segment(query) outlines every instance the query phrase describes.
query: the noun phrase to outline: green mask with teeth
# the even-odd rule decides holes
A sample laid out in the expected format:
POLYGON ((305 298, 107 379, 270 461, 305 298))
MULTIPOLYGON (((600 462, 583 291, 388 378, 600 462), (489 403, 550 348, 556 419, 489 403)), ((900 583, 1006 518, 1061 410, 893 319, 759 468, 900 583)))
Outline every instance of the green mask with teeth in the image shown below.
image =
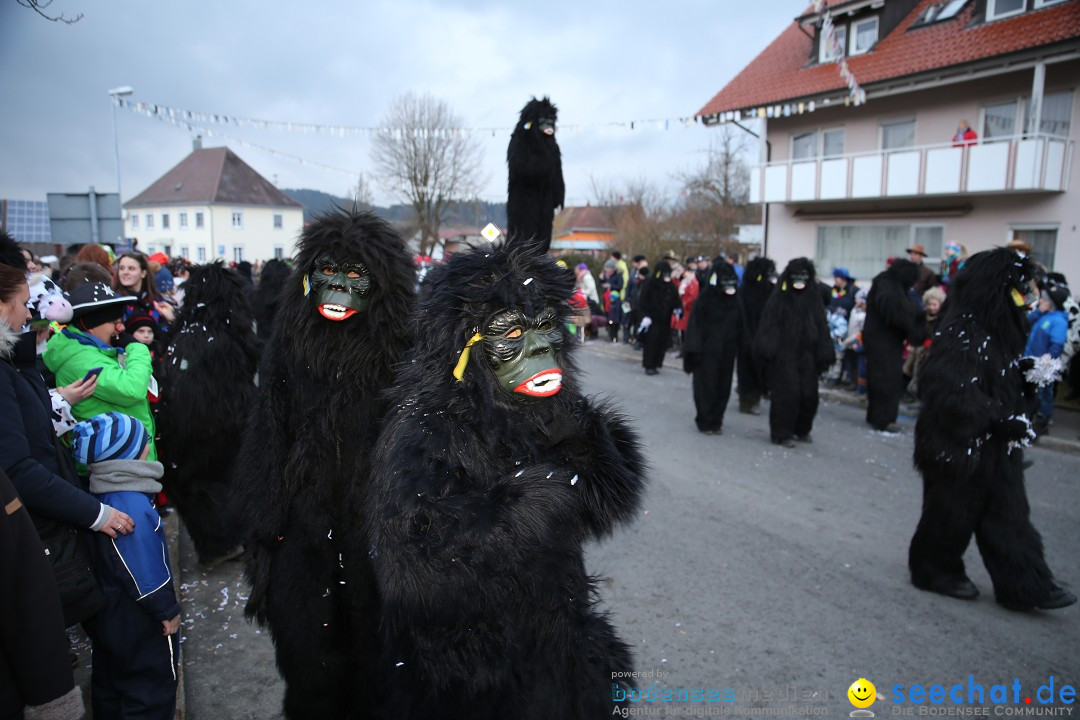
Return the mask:
POLYGON ((534 397, 548 397, 560 392, 562 381, 562 371, 557 362, 556 353, 563 341, 555 310, 546 310, 536 317, 529 317, 520 311, 508 309, 495 313, 482 329, 484 355, 500 386, 507 392, 534 397))
POLYGON ((314 265, 314 269, 305 278, 304 292, 305 296, 315 292, 315 303, 319 313, 326 319, 337 322, 343 321, 367 310, 372 284, 371 273, 363 263, 348 261, 336 261, 327 257, 318 260, 314 265))

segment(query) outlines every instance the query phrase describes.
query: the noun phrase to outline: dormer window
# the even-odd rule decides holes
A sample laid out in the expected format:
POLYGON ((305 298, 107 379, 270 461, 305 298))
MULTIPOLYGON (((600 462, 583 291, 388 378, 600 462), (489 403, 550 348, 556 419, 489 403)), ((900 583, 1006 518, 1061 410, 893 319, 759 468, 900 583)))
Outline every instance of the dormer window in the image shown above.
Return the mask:
POLYGON ((846 25, 835 25, 834 28, 836 42, 835 46, 827 42, 825 36, 823 27, 819 32, 819 63, 827 63, 837 60, 843 56, 846 48, 847 29, 846 25))
POLYGON ((1024 12, 1026 4, 1026 0, 987 0, 987 4, 986 17, 987 21, 995 20, 1019 14, 1024 12))
POLYGON ((874 16, 866 19, 852 22, 852 32, 851 43, 849 54, 853 56, 868 52, 878 40, 879 28, 878 16, 874 16))

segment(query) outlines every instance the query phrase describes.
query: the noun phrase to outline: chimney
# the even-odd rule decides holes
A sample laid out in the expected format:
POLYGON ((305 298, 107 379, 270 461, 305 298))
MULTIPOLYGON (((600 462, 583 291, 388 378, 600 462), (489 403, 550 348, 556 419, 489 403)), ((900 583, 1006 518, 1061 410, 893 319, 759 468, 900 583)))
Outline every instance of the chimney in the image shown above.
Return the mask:
POLYGON ((193 140, 193 150, 198 150, 202 149, 202 135, 197 135, 193 140))

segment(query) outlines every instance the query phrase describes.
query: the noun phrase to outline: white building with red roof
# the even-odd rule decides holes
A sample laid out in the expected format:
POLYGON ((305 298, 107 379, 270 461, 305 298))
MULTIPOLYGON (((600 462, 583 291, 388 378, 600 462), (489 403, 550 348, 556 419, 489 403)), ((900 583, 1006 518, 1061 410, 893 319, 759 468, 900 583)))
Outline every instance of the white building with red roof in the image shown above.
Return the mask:
POLYGON ((197 142, 193 152, 143 191, 124 204, 126 236, 139 240, 138 249, 149 254, 160 251, 172 257, 180 256, 199 264, 221 259, 228 262, 255 261, 290 257, 303 226, 303 206, 282 192, 226 147, 204 148, 197 142))
POLYGON ((812 5, 697 113, 709 125, 758 119, 763 127, 760 162, 751 172, 751 201, 765 204, 765 251, 781 265, 793 256, 811 256, 824 276, 835 266, 846 266, 858 279, 869 280, 892 258, 916 244, 926 247, 928 265, 936 268, 947 242, 961 243, 972 253, 1019 239, 1033 245, 1035 258, 1080 284, 1080 179, 1075 147, 1080 121, 1077 87, 1080 76, 1080 0, 827 0, 819 14, 812 5), (837 44, 822 43, 824 14, 831 16, 837 44), (839 46, 856 85, 850 86, 837 64, 839 46), (966 121, 975 133, 954 142, 961 121, 966 121), (851 87, 865 91, 865 103, 856 105, 851 87))

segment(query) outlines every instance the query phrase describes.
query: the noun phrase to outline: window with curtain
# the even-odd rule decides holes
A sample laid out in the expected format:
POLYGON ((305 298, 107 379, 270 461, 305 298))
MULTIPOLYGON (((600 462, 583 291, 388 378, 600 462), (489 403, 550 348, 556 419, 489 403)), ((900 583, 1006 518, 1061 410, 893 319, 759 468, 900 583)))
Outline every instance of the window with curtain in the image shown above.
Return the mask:
POLYGON ((823 136, 823 157, 834 157, 844 154, 844 129, 840 129, 824 130, 822 134, 823 136))
MULTIPOLYGON (((1073 94, 1070 90, 1065 92, 1050 93, 1044 94, 1038 133, 1068 138, 1071 127, 1071 122, 1073 94)), ((1034 117, 1030 98, 1025 98, 1025 133, 1030 134, 1034 132, 1033 126, 1034 117)))
POLYGON ((838 59, 844 55, 847 39, 847 29, 846 25, 834 25, 835 37, 840 50, 838 50, 825 43, 823 32, 819 31, 819 62, 822 63, 830 62, 838 59))
POLYGON ((1010 139, 1016 134, 1017 128, 1016 116, 1017 112, 1017 105, 1016 100, 984 106, 983 128, 981 135, 984 141, 996 139, 1010 139))
POLYGON ((832 267, 840 266, 847 267, 861 285, 865 286, 879 273, 885 269, 887 260, 894 257, 906 258, 906 250, 912 242, 911 224, 886 225, 818 225, 815 259, 819 275, 829 273, 832 267))
POLYGON ((888 151, 911 148, 915 145, 915 119, 904 120, 881 123, 881 140, 882 150, 888 151))
POLYGON ((1032 257, 1053 271, 1056 252, 1057 228, 1049 229, 1044 228, 1036 229, 1014 228, 1012 232, 1012 239, 1025 242, 1033 247, 1032 257))
POLYGON ((868 52, 878 39, 878 19, 876 16, 871 18, 852 23, 852 39, 850 51, 851 56, 868 52))
POLYGON ((817 131, 794 135, 792 142, 792 160, 798 160, 812 159, 817 157, 817 131))

